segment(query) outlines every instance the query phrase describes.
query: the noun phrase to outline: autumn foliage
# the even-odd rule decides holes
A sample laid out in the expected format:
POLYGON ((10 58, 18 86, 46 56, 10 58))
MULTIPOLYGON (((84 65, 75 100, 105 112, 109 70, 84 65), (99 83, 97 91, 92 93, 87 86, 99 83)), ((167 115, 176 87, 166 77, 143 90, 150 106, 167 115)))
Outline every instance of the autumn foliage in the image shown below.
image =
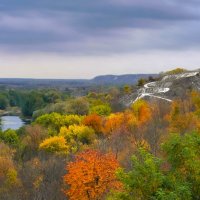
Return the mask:
POLYGON ((98 200, 102 198, 110 189, 119 188, 120 186, 119 182, 116 180, 115 171, 119 166, 117 161, 112 154, 103 154, 97 151, 93 150, 88 150, 84 152, 77 155, 74 162, 69 163, 66 167, 67 173, 64 177, 64 182, 70 187, 63 192, 68 196, 70 200, 98 200))
MULTIPOLYGON (((198 113, 198 108, 197 108, 193 111, 192 105, 189 104, 188 101, 186 101, 176 100, 178 101, 174 101, 171 106, 171 110, 170 114, 166 116, 166 118, 169 122, 169 131, 173 133, 178 133, 183 134, 188 132, 192 130, 194 131, 198 131, 200 127, 198 113)), ((194 106, 196 107, 196 105, 194 106)))
POLYGON ((86 116, 83 121, 83 124, 87 126, 92 127, 95 131, 96 133, 100 133, 102 128, 102 120, 100 116, 96 114, 91 114, 87 116, 86 116))
MULTIPOLYGON (((129 92, 138 88, 134 86, 129 86, 114 88, 107 87, 105 88, 90 88, 84 87, 84 90, 73 90, 72 97, 69 93, 68 88, 62 90, 64 96, 60 99, 45 90, 45 97, 47 101, 42 109, 34 111, 34 117, 32 123, 17 130, 0 130, 0 200, 22 200, 26 199, 45 200, 147 200, 200 200, 200 91, 187 90, 180 98, 174 99, 172 93, 170 93, 171 102, 151 97, 147 101, 141 98, 126 107, 121 104, 133 97, 129 92), (74 96, 76 92, 85 94, 92 91, 81 99, 74 96)), ((183 91, 179 90, 174 92, 174 97, 183 91)), ((39 103, 42 98, 42 89, 39 94, 39 103)), ((18 95, 8 90, 8 95, 18 95)), ((28 101, 27 108, 29 107, 32 101, 28 101)), ((176 71, 168 73, 174 75, 176 71)))
POLYGON ((110 117, 109 115, 105 121, 103 129, 104 134, 110 134, 116 131, 116 130, 121 128, 124 122, 124 114, 122 113, 114 113, 116 114, 111 114, 110 117))
POLYGON ((146 122, 151 118, 151 110, 149 104, 145 101, 143 100, 139 100, 137 101, 131 106, 132 110, 138 121, 138 124, 142 125, 146 122))

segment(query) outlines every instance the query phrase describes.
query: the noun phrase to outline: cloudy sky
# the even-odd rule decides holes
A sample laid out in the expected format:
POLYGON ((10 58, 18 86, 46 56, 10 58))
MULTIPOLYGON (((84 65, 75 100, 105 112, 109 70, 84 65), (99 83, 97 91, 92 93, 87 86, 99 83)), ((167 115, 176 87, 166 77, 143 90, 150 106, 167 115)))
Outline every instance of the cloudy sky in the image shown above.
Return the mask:
POLYGON ((90 0, 0 0, 0 77, 21 77, 44 78, 90 78, 96 75, 105 74, 148 73, 159 72, 177 67, 182 67, 190 69, 200 68, 200 0, 194 0, 90 0))

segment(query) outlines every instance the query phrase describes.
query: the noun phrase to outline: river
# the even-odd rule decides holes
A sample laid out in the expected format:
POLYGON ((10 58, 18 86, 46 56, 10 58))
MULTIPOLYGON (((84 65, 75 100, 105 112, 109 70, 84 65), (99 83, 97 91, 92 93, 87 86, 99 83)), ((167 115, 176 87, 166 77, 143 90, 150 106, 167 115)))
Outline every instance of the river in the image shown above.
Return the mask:
POLYGON ((25 124, 19 116, 2 116, 1 119, 1 127, 2 131, 4 131, 8 129, 11 129, 16 130, 23 126, 25 124))

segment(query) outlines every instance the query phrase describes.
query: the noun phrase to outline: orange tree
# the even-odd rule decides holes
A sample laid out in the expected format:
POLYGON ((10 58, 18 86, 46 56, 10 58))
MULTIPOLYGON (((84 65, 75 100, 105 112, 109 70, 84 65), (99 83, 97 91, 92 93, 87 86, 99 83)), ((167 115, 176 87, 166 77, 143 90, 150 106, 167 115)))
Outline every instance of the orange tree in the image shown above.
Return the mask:
POLYGON ((93 150, 88 150, 84 152, 77 155, 74 162, 70 162, 66 167, 67 173, 64 177, 64 182, 70 187, 63 192, 68 196, 70 200, 99 200, 111 189, 120 187, 120 183, 116 180, 115 171, 119 166, 117 161, 112 154, 103 154, 97 151, 93 150))
POLYGON ((150 120, 152 115, 151 111, 150 106, 146 101, 139 99, 141 100, 139 100, 132 104, 131 108, 133 113, 137 119, 138 120, 138 124, 142 125, 149 121, 150 120))
POLYGON ((89 115, 88 115, 84 118, 83 123, 85 125, 91 127, 95 130, 95 133, 100 133, 102 130, 102 119, 99 115, 95 114, 91 114, 89 115))
POLYGON ((117 130, 122 128, 123 126, 123 124, 125 124, 124 118, 124 114, 122 113, 114 113, 116 114, 112 114, 107 117, 104 123, 103 132, 106 136, 107 133, 107 135, 111 134, 117 130))

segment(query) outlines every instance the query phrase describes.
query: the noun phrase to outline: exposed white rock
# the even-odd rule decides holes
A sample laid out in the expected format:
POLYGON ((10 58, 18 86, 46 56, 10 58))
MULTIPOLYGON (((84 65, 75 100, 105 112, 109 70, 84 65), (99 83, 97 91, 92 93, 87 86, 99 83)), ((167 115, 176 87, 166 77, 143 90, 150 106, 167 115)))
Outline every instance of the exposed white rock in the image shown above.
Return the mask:
POLYGON ((139 95, 138 96, 132 103, 133 103, 140 99, 145 97, 146 96, 162 99, 167 101, 171 102, 172 100, 162 97, 156 95, 154 94, 165 93, 167 92, 171 89, 169 88, 161 87, 157 86, 157 82, 151 82, 146 84, 145 84, 143 88, 139 91, 139 95))
POLYGON ((185 72, 187 73, 183 73, 175 75, 167 75, 163 77, 161 81, 174 80, 182 78, 193 77, 191 76, 195 76, 200 72, 185 72))
POLYGON ((170 102, 173 100, 158 95, 161 94, 166 93, 170 90, 170 86, 171 86, 173 81, 176 80, 180 79, 185 78, 196 76, 199 72, 195 71, 196 72, 188 72, 175 75, 167 75, 163 77, 161 81, 157 81, 148 83, 144 85, 144 87, 139 90, 138 91, 138 95, 136 99, 131 103, 133 103, 140 99, 145 97, 146 96, 147 96, 164 100, 170 102))

